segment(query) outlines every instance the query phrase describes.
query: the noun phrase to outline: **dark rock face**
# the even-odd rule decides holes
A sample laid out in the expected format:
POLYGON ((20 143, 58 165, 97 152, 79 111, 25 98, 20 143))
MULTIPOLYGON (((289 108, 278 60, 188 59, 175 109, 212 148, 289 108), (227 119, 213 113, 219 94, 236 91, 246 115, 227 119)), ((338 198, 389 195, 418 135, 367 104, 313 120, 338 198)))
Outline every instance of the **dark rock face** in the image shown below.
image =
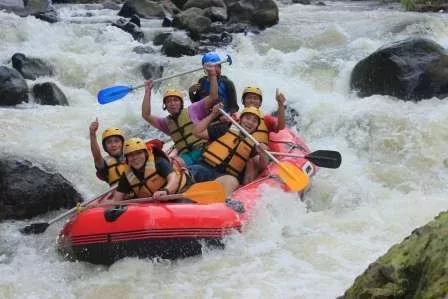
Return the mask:
POLYGON ((52 76, 54 73, 52 67, 42 60, 38 58, 32 58, 28 57, 21 53, 15 53, 12 57, 12 64, 13 68, 20 72, 25 79, 34 80, 38 77, 45 76, 52 76))
POLYGON ((25 80, 18 71, 9 68, 4 66, 0 66, 0 106, 13 106, 19 104, 23 102, 28 102, 28 87, 25 80))
POLYGON ((121 29, 131 34, 134 39, 141 42, 144 38, 144 34, 140 28, 140 19, 138 16, 134 15, 130 18, 129 22, 126 18, 121 18, 114 22, 112 25, 121 29))
POLYGON ((175 32, 169 36, 165 41, 162 47, 162 53, 170 57, 180 57, 184 55, 188 55, 193 56, 197 54, 196 48, 197 44, 193 41, 185 34, 181 32, 175 32))
POLYGON ((448 96, 448 57, 444 48, 432 41, 420 38, 401 41, 385 47, 381 48, 357 64, 352 72, 351 79, 351 88, 357 91, 359 96, 364 97, 370 96, 376 94, 395 96, 403 100, 410 100, 417 101, 425 98, 436 97, 442 98, 448 96))
POLYGON ((34 165, 30 162, 16 157, 8 157, 4 158, 0 158, 0 220, 11 219, 24 219, 33 217, 52 210, 56 210, 62 208, 69 208, 75 206, 77 202, 82 201, 82 197, 73 187, 70 183, 59 174, 49 172, 39 167, 34 165))
POLYGON ((36 103, 44 105, 56 105, 69 106, 68 101, 66 97, 60 88, 55 84, 51 82, 45 82, 47 83, 37 84, 33 86, 32 90, 36 103))
POLYGON ((370 265, 366 271, 356 279, 352 287, 346 291, 344 295, 338 298, 348 299, 363 298, 445 298, 448 293, 448 276, 446 272, 448 257, 448 212, 443 212, 436 217, 433 221, 422 227, 414 230, 411 235, 398 245, 394 245, 386 254, 370 265))
POLYGON ((140 17, 149 19, 154 18, 164 18, 164 13, 161 4, 155 1, 145 0, 127 0, 124 4, 118 15, 124 17, 130 17, 135 14, 140 17))
POLYGON ((151 63, 146 63, 141 66, 141 70, 142 74, 145 79, 146 80, 158 78, 161 78, 164 70, 164 67, 160 65, 156 65, 151 63))

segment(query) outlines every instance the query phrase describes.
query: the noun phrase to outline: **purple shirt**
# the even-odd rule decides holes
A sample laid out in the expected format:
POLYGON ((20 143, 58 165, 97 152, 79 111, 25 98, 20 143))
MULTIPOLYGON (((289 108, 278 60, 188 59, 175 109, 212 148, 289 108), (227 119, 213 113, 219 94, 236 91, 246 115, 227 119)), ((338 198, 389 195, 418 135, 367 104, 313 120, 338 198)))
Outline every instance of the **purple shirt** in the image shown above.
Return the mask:
MULTIPOLYGON (((185 109, 189 110, 188 111, 189 116, 194 125, 206 117, 209 113, 207 109, 206 110, 205 99, 204 97, 203 99, 197 102, 193 103, 185 109)), ((157 117, 156 116, 158 125, 162 132, 170 136, 170 132, 168 128, 168 118, 166 117, 157 117)))

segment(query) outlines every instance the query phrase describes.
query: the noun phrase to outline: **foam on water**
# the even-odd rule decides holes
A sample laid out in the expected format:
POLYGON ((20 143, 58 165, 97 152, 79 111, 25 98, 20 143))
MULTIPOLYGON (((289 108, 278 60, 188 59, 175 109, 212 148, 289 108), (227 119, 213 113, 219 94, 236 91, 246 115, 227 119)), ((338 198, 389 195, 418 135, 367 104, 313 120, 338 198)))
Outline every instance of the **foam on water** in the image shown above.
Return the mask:
MULTIPOLYGON (((313 150, 324 149, 339 150, 344 161, 338 170, 321 169, 313 181, 313 186, 302 203, 293 195, 266 188, 264 196, 244 234, 230 236, 225 250, 205 250, 204 256, 172 262, 124 259, 109 268, 65 261, 56 254, 54 241, 61 224, 52 225, 43 235, 23 236, 17 230, 28 222, 8 221, 0 223, 0 298, 240 298, 284 297, 289 298, 333 298, 341 294, 366 267, 395 243, 399 242, 415 228, 426 223, 448 206, 445 196, 448 184, 446 154, 448 104, 446 100, 432 99, 415 104, 403 102, 387 96, 376 96, 360 99, 349 91, 350 73, 356 63, 384 44, 412 36, 426 37, 448 46, 448 19, 446 15, 406 13, 398 10, 357 3, 331 2, 325 7, 294 5, 280 7, 280 24, 261 33, 235 36, 233 47, 217 50, 223 55, 230 54, 235 64, 223 66, 223 73, 234 81, 239 97, 244 86, 256 84, 264 91, 263 109, 267 111, 275 110, 275 87, 284 92, 290 105, 300 112, 298 129, 313 150)), ((63 22, 48 24, 31 17, 23 18, 0 12, 0 58, 5 65, 15 52, 49 60, 56 68, 56 77, 39 78, 37 82, 54 81, 68 97, 70 107, 41 106, 30 103, 13 108, 0 108, 0 152, 20 155, 38 163, 47 164, 64 175, 89 199, 108 188, 96 179, 89 149, 88 124, 98 116, 101 130, 111 126, 122 126, 129 134, 140 134, 147 138, 160 135, 149 129, 139 115, 143 89, 137 90, 123 99, 103 106, 96 103, 96 91, 114 84, 140 84, 144 81, 138 68, 145 62, 154 62, 165 66, 165 76, 199 67, 200 55, 175 59, 155 54, 136 55, 131 49, 139 45, 130 35, 105 23, 118 19, 113 10, 93 10, 89 17, 84 6, 58 6, 63 22)), ((202 74, 198 72, 163 82, 153 97, 154 111, 162 115, 161 92, 165 87, 179 87, 185 90, 202 74)), ((145 21, 143 31, 151 35, 168 29, 160 27, 160 22, 145 21)), ((56 211, 33 221, 55 217, 63 211, 56 211)))

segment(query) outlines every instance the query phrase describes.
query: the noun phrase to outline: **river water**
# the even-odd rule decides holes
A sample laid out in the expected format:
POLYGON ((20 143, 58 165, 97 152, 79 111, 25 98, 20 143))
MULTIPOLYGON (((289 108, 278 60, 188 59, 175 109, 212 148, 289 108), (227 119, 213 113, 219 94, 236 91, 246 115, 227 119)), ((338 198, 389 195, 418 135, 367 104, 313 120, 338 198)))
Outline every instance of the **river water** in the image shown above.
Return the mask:
MULTIPOLYGON (((377 96, 361 99, 349 91, 350 72, 357 62, 384 44, 409 37, 427 37, 448 48, 448 16, 444 14, 422 14, 403 12, 400 8, 363 2, 328 2, 326 6, 280 6, 280 24, 257 35, 236 35, 231 47, 217 50, 223 55, 231 54, 234 64, 223 66, 223 73, 234 81, 239 95, 246 85, 260 85, 264 92, 263 109, 269 112, 275 108, 274 94, 277 87, 286 95, 288 104, 300 112, 298 129, 312 150, 325 149, 341 151, 344 164, 337 170, 321 169, 313 181, 313 185, 304 202, 291 195, 268 189, 245 232, 229 237, 226 250, 205 251, 203 256, 171 262, 142 260, 131 258, 122 260, 109 267, 64 261, 55 251, 55 238, 62 223, 54 224, 42 235, 22 236, 17 229, 30 222, 7 221, 0 224, 0 298, 333 298, 342 294, 368 265, 411 232, 448 208, 446 197, 448 183, 446 145, 448 138, 448 102, 434 98, 417 103, 406 103, 387 96, 377 96)), ((120 83, 140 84, 143 80, 138 67, 149 60, 164 65, 166 76, 199 67, 200 57, 167 58, 158 54, 136 54, 131 51, 138 44, 130 35, 106 23, 118 18, 112 10, 88 10, 85 5, 57 7, 63 21, 53 24, 0 12, 0 60, 6 65, 15 52, 50 60, 56 69, 56 77, 39 78, 37 82, 54 81, 68 97, 70 107, 41 106, 30 103, 13 108, 0 108, 0 152, 16 154, 53 168, 64 175, 88 200, 108 188, 96 179, 89 149, 88 125, 97 116, 100 122, 100 130, 112 126, 122 126, 127 132, 147 138, 158 136, 139 116, 143 89, 138 90, 121 100, 102 106, 96 103, 96 93, 99 89, 120 83)), ((163 82, 162 87, 188 88, 201 74, 197 73, 163 82)), ((142 21, 143 30, 149 38, 158 32, 172 30, 160 27, 160 21, 142 21)), ((155 112, 162 114, 161 92, 154 95, 155 112)), ((33 220, 46 220, 59 215, 61 210, 33 220)))

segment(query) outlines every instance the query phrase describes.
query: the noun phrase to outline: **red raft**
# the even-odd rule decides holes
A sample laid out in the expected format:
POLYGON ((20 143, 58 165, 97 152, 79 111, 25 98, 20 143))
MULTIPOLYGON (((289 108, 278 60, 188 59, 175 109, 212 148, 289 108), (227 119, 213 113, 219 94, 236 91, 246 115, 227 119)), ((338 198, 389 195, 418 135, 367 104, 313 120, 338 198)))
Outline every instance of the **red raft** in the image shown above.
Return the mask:
MULTIPOLYGON (((201 254, 203 246, 211 246, 224 247, 222 239, 235 231, 241 231, 245 223, 250 220, 251 211, 261 196, 258 190, 260 186, 265 184, 287 190, 286 186, 281 182, 277 174, 278 168, 275 163, 271 163, 259 176, 255 181, 236 190, 232 197, 234 203, 239 201, 244 207, 243 212, 233 204, 223 203, 202 204, 149 202, 138 204, 88 208, 81 211, 71 218, 61 231, 58 238, 58 250, 66 257, 73 260, 85 261, 96 264, 110 264, 119 259, 128 256, 135 256, 145 258, 151 258, 158 257, 166 259, 173 259, 201 254)), ((304 156, 310 152, 303 140, 290 130, 286 129, 270 136, 270 150, 274 152, 289 153, 304 156)), ((317 167, 305 158, 289 157, 280 156, 279 161, 287 161, 295 165, 310 178, 315 174, 317 167)), ((299 195, 303 194, 309 185, 299 191, 299 195)))

